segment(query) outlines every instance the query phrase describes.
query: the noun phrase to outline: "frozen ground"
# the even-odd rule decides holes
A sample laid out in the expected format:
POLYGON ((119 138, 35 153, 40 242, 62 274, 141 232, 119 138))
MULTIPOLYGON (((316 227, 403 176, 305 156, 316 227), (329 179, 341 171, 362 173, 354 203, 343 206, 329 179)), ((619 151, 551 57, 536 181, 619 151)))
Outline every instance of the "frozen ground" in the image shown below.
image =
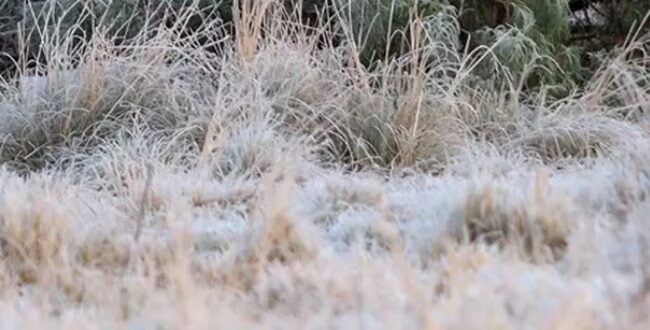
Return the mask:
MULTIPOLYGON (((109 46, 99 36, 90 45, 90 55, 75 72, 51 70, 49 77, 22 77, 20 85, 6 86, 0 94, 0 328, 129 329, 283 328, 418 329, 647 329, 650 306, 650 89, 649 56, 627 56, 643 46, 644 38, 605 63, 584 91, 553 101, 542 94, 530 95, 511 86, 473 82, 470 57, 441 58, 440 71, 420 71, 409 56, 370 72, 352 62, 348 47, 315 49, 309 40, 265 39, 253 55, 239 43, 216 58, 187 41, 163 35, 125 50, 109 46)), ((65 64, 60 48, 52 47, 50 54, 65 64)), ((444 54, 444 41, 427 50, 444 54)))

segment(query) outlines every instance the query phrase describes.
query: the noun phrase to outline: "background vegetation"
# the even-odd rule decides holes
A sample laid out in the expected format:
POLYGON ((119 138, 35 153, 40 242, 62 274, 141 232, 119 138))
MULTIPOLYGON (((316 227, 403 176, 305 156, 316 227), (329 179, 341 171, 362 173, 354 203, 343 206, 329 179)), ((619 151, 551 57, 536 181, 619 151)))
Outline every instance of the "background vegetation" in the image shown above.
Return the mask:
MULTIPOLYGON (((467 45, 472 49, 482 46, 493 47, 498 61, 509 67, 515 75, 528 67, 540 64, 548 68, 555 66, 557 72, 536 72, 534 84, 568 82, 582 82, 594 68, 588 65, 594 52, 605 51, 623 43, 629 31, 641 22, 650 5, 644 1, 540 0, 489 0, 485 1, 463 0, 363 0, 357 1, 335 0, 283 0, 286 10, 300 10, 303 18, 315 24, 326 19, 335 22, 329 26, 333 30, 329 42, 340 41, 339 33, 349 33, 362 48, 360 54, 362 62, 367 65, 408 48, 409 32, 414 16, 426 23, 451 5, 459 16, 459 52, 467 45), (350 31, 341 31, 341 22, 349 23, 350 31), (495 40, 503 40, 499 45, 495 45, 495 40)), ((59 0, 13 1, 3 0, 0 6, 0 28, 5 54, 15 57, 26 46, 33 53, 38 51, 40 41, 35 30, 58 28, 62 34, 71 33, 87 41, 97 29, 109 28, 120 40, 131 38, 144 27, 146 15, 154 15, 158 20, 165 19, 171 24, 172 12, 191 7, 198 11, 183 25, 183 29, 196 30, 206 21, 220 19, 227 25, 232 23, 233 0, 170 0, 160 1, 138 0, 92 1, 59 0), (20 30, 30 36, 28 45, 20 45, 20 30)), ((13 64, 5 58, 1 68, 6 71, 13 64)), ((427 24, 428 29, 436 29, 436 24, 427 24)))

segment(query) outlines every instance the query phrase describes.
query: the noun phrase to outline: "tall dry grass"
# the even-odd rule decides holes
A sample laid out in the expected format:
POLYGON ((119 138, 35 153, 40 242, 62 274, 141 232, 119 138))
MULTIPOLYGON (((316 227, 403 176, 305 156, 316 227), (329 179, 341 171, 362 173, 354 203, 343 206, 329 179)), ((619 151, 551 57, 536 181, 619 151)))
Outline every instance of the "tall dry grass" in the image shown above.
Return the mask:
POLYGON ((373 328, 480 329, 493 328, 644 329, 649 323, 648 199, 650 180, 648 54, 637 56, 650 36, 635 35, 615 57, 606 60, 589 85, 560 100, 523 88, 497 65, 500 84, 487 82, 475 74, 494 51, 484 48, 458 54, 454 40, 458 27, 452 9, 432 18, 412 17, 410 49, 369 69, 360 65, 355 38, 344 39, 337 47, 317 41, 325 29, 308 32, 274 2, 241 1, 235 40, 221 37, 218 22, 187 35, 178 26, 150 25, 137 38, 118 45, 107 34, 95 33, 81 54, 66 44, 66 35, 43 38, 47 66, 21 72, 0 95, 0 328, 131 328, 198 329, 220 327, 255 328, 373 328), (439 23, 439 34, 422 26, 439 23))

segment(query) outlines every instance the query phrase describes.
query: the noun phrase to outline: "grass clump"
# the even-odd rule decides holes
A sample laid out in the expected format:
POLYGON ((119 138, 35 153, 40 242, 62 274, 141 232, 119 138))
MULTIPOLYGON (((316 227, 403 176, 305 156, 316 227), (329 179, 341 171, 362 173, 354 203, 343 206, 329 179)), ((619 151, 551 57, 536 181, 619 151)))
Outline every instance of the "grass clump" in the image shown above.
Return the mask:
POLYGON ((537 262, 561 258, 567 247, 570 232, 571 222, 568 211, 562 203, 553 203, 546 200, 547 174, 539 173, 533 195, 528 205, 525 203, 521 206, 509 206, 503 202, 507 199, 499 196, 495 189, 490 187, 473 193, 468 196, 465 207, 463 236, 471 242, 493 244, 503 248, 512 248, 524 258, 529 258, 537 262))

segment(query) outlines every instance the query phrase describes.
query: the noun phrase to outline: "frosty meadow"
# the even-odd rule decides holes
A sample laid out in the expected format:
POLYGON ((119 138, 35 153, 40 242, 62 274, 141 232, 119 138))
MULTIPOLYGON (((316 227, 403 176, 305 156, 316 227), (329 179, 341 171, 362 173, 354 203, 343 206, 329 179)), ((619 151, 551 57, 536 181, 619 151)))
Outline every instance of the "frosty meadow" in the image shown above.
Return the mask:
MULTIPOLYGON (((8 17, 17 46, 2 50, 6 69, 0 81, 0 329, 210 329, 218 328, 340 329, 645 329, 650 327, 650 39, 645 12, 611 46, 592 53, 565 40, 571 32, 568 1, 520 0, 508 5, 504 21, 493 26, 469 14, 490 8, 458 5, 456 1, 329 1, 326 7, 288 6, 282 0, 241 0, 208 9, 207 1, 51 1, 20 7, 21 18, 8 17)), ((617 8, 640 7, 633 1, 621 1, 617 8)), ((0 0, 0 12, 19 10, 0 0)))

